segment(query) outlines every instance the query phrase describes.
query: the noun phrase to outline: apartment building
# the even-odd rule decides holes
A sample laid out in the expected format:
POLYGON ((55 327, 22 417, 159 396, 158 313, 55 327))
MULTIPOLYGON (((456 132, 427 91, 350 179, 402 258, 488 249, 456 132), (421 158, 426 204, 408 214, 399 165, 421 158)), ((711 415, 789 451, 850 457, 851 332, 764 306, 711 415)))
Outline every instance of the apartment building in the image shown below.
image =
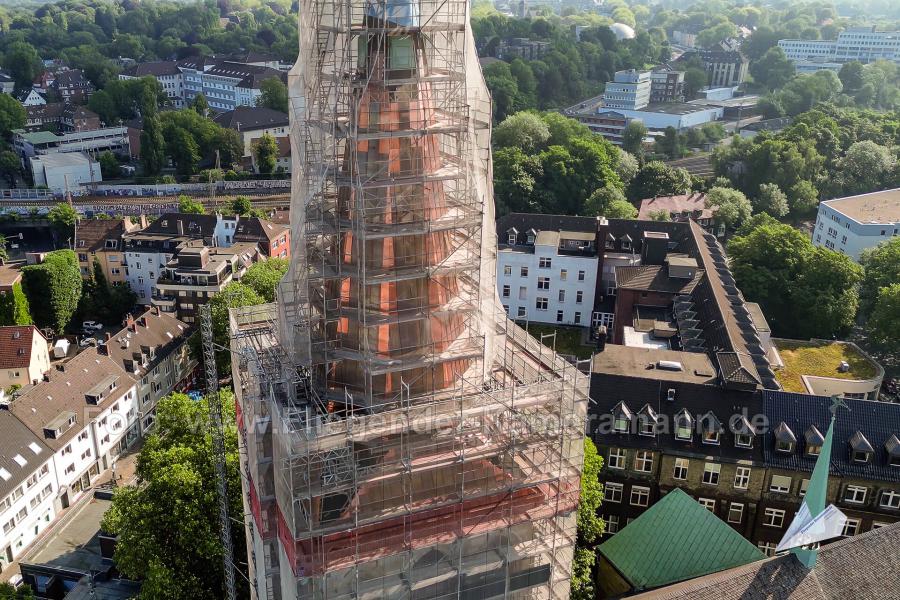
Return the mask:
POLYGON ((88 80, 80 69, 68 69, 58 71, 55 75, 51 88, 64 102, 68 102, 76 104, 82 104, 86 103, 95 90, 94 85, 88 80))
POLYGON ((253 143, 266 133, 278 139, 287 139, 289 132, 289 126, 288 115, 275 110, 263 107, 240 106, 232 110, 216 115, 213 120, 220 125, 237 131, 241 136, 244 147, 244 157, 252 156, 253 143))
POLYGON ((58 487, 52 459, 53 453, 40 436, 36 435, 8 410, 0 409, 0 436, 4 449, 0 456, 0 521, 2 528, 0 539, 0 571, 4 570, 49 526, 56 514, 55 503, 58 487))
POLYGON ((748 73, 749 61, 739 51, 715 50, 700 50, 699 56, 708 74, 708 85, 713 88, 724 87, 737 87, 745 81, 748 73))
POLYGON ((869 27, 854 27, 848 28, 839 33, 836 40, 814 40, 784 39, 778 41, 778 46, 782 49, 789 60, 802 65, 820 63, 834 63, 841 64, 852 61, 867 63, 885 59, 900 64, 900 31, 877 31, 875 26, 869 27))
POLYGON ((500 218, 497 223, 499 246, 497 258, 497 284, 501 302, 510 317, 517 320, 555 324, 588 326, 592 322, 597 284, 598 264, 597 233, 599 219, 545 215, 526 215, 514 213, 500 218))
POLYGON ((0 327, 0 389, 8 390, 13 386, 23 387, 31 385, 41 379, 44 373, 50 369, 50 363, 48 341, 34 325, 26 326, 8 326, 0 327))
POLYGON ((667 102, 684 102, 684 72, 676 70, 666 64, 656 68, 651 71, 651 82, 650 97, 649 101, 652 103, 667 102))
POLYGON ((26 106, 26 131, 35 131, 48 128, 53 128, 59 132, 78 132, 99 129, 101 125, 99 116, 85 107, 78 105, 59 102, 26 106))
POLYGON ((104 275, 109 283, 114 285, 127 282, 126 267, 126 258, 124 250, 123 236, 127 233, 139 229, 140 225, 133 223, 129 218, 123 219, 85 219, 78 222, 76 226, 75 239, 75 247, 82 276, 87 280, 93 276, 94 264, 95 260, 99 262, 104 275))
POLYGON ((900 188, 823 201, 819 205, 814 231, 812 235, 813 244, 843 253, 858 261, 863 251, 873 247, 900 234, 900 188))
POLYGON ((261 95, 260 85, 265 79, 274 78, 284 80, 284 75, 281 71, 265 66, 251 65, 211 58, 199 57, 191 57, 178 62, 178 67, 183 75, 184 103, 190 103, 199 93, 204 95, 210 108, 216 112, 232 110, 239 106, 255 106, 257 100, 261 95))
POLYGON ((140 63, 133 66, 119 74, 119 80, 137 79, 148 76, 154 77, 161 85, 173 107, 178 108, 184 108, 184 102, 183 75, 176 61, 157 61, 159 62, 140 63))
POLYGON ((650 71, 640 71, 631 69, 616 72, 613 81, 607 82, 603 97, 603 103, 606 108, 613 109, 639 110, 647 106, 650 102, 652 82, 650 71))

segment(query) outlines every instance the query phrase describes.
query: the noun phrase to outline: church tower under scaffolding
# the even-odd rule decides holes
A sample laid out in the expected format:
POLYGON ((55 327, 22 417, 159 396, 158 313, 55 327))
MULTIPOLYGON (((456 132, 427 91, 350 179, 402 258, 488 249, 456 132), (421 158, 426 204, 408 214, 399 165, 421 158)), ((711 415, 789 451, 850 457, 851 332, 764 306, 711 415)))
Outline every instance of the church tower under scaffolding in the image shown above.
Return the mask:
POLYGON ((496 248, 490 150, 490 99, 483 81, 469 25, 468 0, 300 0, 300 56, 289 77, 293 163, 291 218, 292 262, 274 304, 231 310, 231 330, 251 582, 256 599, 568 599, 582 459, 588 379, 573 366, 509 321, 497 297, 495 275, 496 248))

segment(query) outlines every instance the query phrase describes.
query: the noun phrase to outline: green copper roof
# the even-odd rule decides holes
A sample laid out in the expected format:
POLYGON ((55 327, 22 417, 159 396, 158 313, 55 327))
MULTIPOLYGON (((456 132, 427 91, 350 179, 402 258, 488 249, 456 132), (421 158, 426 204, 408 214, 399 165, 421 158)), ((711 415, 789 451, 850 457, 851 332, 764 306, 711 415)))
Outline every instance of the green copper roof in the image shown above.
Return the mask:
POLYGON ((598 551, 638 590, 654 588, 743 565, 765 558, 764 554, 736 531, 680 489, 674 489, 627 526, 598 547, 598 551))

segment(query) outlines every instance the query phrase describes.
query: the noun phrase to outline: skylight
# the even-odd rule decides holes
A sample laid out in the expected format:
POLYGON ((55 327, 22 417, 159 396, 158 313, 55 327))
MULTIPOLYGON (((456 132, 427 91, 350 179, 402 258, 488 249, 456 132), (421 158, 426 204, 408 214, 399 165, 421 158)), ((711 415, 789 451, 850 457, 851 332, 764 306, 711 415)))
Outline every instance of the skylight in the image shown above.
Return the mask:
POLYGON ((31 442, 29 445, 30 450, 36 455, 40 454, 42 452, 42 448, 37 444, 35 442, 31 442))
POLYGON ((0 476, 4 481, 8 481, 11 477, 11 473, 4 468, 0 468, 0 476))
POLYGON ((27 460, 19 454, 16 454, 13 458, 14 461, 21 467, 23 467, 27 465, 27 460))

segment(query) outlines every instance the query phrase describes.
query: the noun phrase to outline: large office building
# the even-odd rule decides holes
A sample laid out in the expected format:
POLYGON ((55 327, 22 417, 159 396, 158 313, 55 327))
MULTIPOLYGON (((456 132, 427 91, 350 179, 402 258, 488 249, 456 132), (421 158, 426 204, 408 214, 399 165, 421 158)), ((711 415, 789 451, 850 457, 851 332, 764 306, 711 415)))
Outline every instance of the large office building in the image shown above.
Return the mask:
POLYGON ((840 252, 858 261, 863 251, 876 246, 900 234, 900 189, 892 189, 820 202, 812 239, 814 245, 823 247, 840 252))
POLYGON ((633 69, 615 72, 614 80, 607 83, 603 97, 604 106, 611 109, 620 109, 637 110, 645 107, 649 104, 652 84, 650 71, 640 71, 633 69))
POLYGON ((588 378, 507 319, 496 292, 496 238, 490 178, 490 97, 482 78, 465 0, 415 4, 305 0, 300 5, 300 52, 290 79, 294 152, 291 267, 280 285, 277 304, 232 310, 232 349, 245 359, 233 361, 238 406, 250 577, 256 598, 308 599, 365 598, 568 598, 574 549, 588 378))
POLYGON ((882 60, 900 63, 900 31, 876 31, 875 26, 849 28, 841 32, 835 40, 811 40, 789 39, 779 40, 778 45, 784 52, 787 58, 796 64, 803 66, 805 71, 811 70, 813 66, 831 63, 839 65, 851 61, 866 63, 882 60))

